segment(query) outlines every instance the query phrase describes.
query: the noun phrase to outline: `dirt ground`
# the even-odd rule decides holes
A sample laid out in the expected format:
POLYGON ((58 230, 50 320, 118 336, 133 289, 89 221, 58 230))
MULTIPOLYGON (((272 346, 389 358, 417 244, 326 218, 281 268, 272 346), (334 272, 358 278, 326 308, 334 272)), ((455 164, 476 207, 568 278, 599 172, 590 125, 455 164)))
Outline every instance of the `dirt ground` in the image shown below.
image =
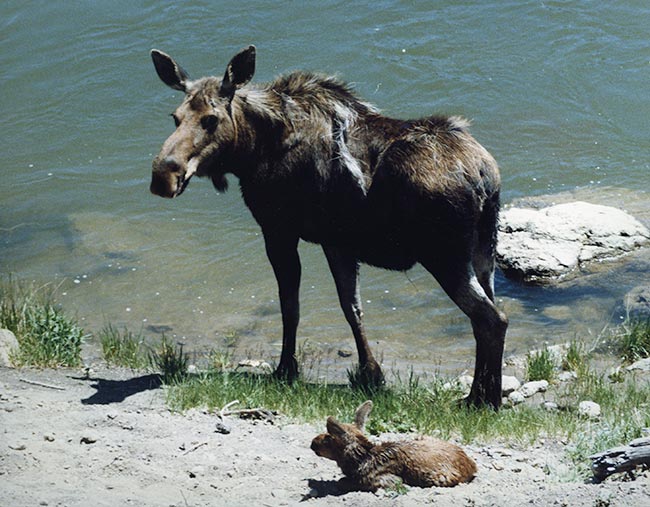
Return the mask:
POLYGON ((121 369, 99 369, 85 379, 83 372, 71 370, 0 369, 0 505, 5 506, 204 506, 297 505, 316 506, 431 505, 450 506, 650 506, 650 475, 646 472, 630 482, 614 477, 600 484, 579 482, 565 458, 562 442, 546 441, 527 449, 497 444, 464 446, 477 463, 479 471, 473 482, 453 488, 408 488, 407 493, 383 492, 343 492, 336 483, 342 476, 334 462, 316 456, 309 447, 312 438, 323 430, 323 425, 296 424, 280 416, 273 424, 228 418, 231 434, 215 432, 216 415, 194 410, 181 414, 170 412, 164 405, 164 393, 155 376, 139 374, 121 369))

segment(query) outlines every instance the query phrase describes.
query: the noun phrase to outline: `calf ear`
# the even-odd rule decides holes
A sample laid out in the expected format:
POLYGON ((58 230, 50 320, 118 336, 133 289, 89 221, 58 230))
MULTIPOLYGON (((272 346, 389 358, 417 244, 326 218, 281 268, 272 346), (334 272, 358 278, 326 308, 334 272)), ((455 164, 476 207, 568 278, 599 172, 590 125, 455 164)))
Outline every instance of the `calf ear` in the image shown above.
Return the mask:
POLYGON ((189 77, 182 67, 179 66, 170 56, 165 53, 155 49, 151 49, 151 55, 157 74, 162 81, 171 88, 185 92, 187 88, 187 84, 189 77))
POLYGON ((341 437, 346 434, 346 430, 337 420, 330 416, 327 420, 326 425, 327 432, 331 435, 335 437, 341 437))
POLYGON ((356 409, 355 416, 355 424, 360 431, 364 433, 366 423, 369 415, 373 407, 373 402, 370 400, 368 400, 363 403, 356 409))
POLYGON ((219 95, 232 99, 236 90, 247 84, 252 78, 255 72, 256 50, 255 46, 251 45, 241 51, 232 58, 227 67, 222 81, 219 95))

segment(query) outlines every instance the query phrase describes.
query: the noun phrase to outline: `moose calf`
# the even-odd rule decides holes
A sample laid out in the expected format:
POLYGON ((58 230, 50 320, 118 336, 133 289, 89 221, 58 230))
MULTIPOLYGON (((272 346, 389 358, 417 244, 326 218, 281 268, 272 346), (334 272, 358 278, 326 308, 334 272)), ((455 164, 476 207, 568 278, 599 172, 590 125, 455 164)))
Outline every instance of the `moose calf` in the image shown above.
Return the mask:
POLYGON ((327 432, 314 438, 310 448, 319 456, 335 460, 354 488, 366 491, 375 491, 380 488, 395 486, 401 481, 407 485, 423 487, 439 486, 448 487, 472 480, 477 471, 476 463, 458 446, 452 443, 429 437, 422 437, 416 440, 389 442, 374 445, 363 433, 368 416, 372 408, 372 401, 368 400, 359 406, 356 411, 354 424, 340 423, 332 417, 327 418, 327 432))

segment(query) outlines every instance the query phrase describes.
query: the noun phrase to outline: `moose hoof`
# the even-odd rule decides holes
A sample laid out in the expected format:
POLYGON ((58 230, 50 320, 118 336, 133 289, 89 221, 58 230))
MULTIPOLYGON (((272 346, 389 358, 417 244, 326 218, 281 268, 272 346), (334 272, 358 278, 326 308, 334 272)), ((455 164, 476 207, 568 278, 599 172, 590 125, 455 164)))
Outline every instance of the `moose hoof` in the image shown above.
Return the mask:
POLYGON ((380 367, 377 363, 369 363, 363 366, 358 366, 353 370, 348 372, 350 383, 352 387, 359 388, 366 390, 375 390, 381 388, 385 385, 385 379, 380 367))
POLYGON ((299 374, 297 362, 294 359, 288 362, 288 364, 280 363, 274 373, 274 377, 279 380, 288 382, 290 383, 294 381, 298 378, 299 374))
POLYGON ((485 397, 473 395, 471 392, 468 396, 460 400, 459 401, 459 405, 464 406, 470 408, 490 408, 494 410, 494 411, 498 411, 501 404, 501 398, 499 395, 498 399, 488 399, 485 397))

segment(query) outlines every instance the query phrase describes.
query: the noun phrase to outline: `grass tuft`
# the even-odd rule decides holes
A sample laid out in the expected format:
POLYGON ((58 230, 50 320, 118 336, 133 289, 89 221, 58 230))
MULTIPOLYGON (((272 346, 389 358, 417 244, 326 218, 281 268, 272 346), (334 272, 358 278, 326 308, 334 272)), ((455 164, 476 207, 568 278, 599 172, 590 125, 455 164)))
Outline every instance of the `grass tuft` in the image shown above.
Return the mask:
POLYGON ((546 346, 543 350, 533 352, 527 355, 527 361, 526 376, 529 381, 546 380, 550 382, 555 377, 555 364, 551 353, 546 346))
POLYGON ((619 352, 627 362, 633 362, 640 359, 650 357, 650 318, 643 320, 632 320, 621 325, 621 330, 617 335, 617 339, 619 352))
POLYGON ((183 347, 181 343, 175 348, 163 335, 159 346, 157 350, 152 350, 149 355, 150 364, 159 371, 163 384, 170 385, 181 383, 187 375, 189 360, 189 356, 183 352, 183 347))
POLYGON ((81 347, 85 336, 83 331, 74 320, 67 317, 60 308, 54 305, 51 290, 48 286, 37 288, 33 286, 25 286, 11 279, 0 282, 0 327, 8 329, 14 333, 20 348, 11 360, 18 366, 54 367, 59 366, 74 367, 81 365, 81 347))
POLYGON ((99 340, 101 344, 104 359, 110 365, 125 367, 133 369, 145 369, 149 364, 144 348, 144 337, 140 334, 135 335, 126 329, 121 331, 109 323, 99 333, 99 340))

